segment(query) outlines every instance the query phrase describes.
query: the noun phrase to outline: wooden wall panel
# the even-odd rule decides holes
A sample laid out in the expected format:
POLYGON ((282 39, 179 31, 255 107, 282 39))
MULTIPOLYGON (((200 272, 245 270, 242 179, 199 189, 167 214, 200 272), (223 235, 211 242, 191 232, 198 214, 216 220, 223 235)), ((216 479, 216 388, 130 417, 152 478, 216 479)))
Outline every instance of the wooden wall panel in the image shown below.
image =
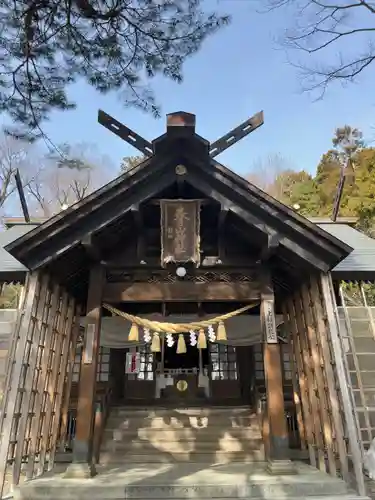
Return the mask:
POLYGON ((74 300, 52 283, 49 276, 38 273, 33 273, 28 276, 22 310, 17 321, 12 340, 13 352, 8 364, 7 381, 7 390, 2 401, 1 422, 2 438, 0 444, 0 496, 11 491, 21 480, 30 479, 43 472, 46 459, 52 464, 58 436, 58 426, 61 410, 61 396, 66 374, 67 349, 71 340, 71 326, 75 308, 74 300))
POLYGON ((340 333, 335 311, 336 305, 328 284, 330 279, 328 275, 312 277, 283 304, 283 310, 299 387, 294 387, 300 392, 300 411, 298 407, 298 396, 296 404, 297 410, 300 414, 298 423, 301 435, 305 435, 311 464, 335 476, 337 472, 347 483, 351 483, 351 469, 355 473, 358 493, 364 496, 364 488, 361 459, 358 453, 359 448, 358 439, 354 438, 353 410, 349 395, 348 387, 343 360, 342 346, 340 347, 340 333))

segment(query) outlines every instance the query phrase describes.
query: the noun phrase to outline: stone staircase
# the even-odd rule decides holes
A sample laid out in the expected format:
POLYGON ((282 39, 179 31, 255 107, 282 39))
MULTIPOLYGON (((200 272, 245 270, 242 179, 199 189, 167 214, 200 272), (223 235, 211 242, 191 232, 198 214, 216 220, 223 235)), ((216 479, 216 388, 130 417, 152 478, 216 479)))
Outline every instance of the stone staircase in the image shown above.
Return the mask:
POLYGON ((296 463, 296 475, 270 475, 267 469, 257 416, 247 408, 231 408, 150 409, 140 408, 114 408, 108 420, 102 443, 100 461, 97 467, 98 474, 90 479, 66 478, 61 465, 42 477, 24 484, 14 492, 14 500, 194 500, 226 500, 233 499, 250 500, 366 500, 350 490, 343 480, 329 476, 301 462, 296 463))
POLYGON ((114 408, 108 420, 101 447, 100 464, 121 463, 160 463, 187 462, 192 461, 202 463, 228 463, 233 461, 250 462, 264 461, 264 450, 258 416, 247 407, 171 409, 167 408, 151 409, 132 408, 114 408))
POLYGON ((296 464, 297 475, 268 475, 264 462, 246 464, 233 462, 229 464, 172 463, 168 464, 152 463, 103 466, 98 466, 98 475, 91 479, 66 479, 63 474, 47 474, 43 477, 26 483, 14 492, 13 500, 134 500, 227 500, 231 499, 250 500, 369 500, 365 497, 360 497, 350 491, 342 480, 331 477, 311 467, 301 463, 296 464))

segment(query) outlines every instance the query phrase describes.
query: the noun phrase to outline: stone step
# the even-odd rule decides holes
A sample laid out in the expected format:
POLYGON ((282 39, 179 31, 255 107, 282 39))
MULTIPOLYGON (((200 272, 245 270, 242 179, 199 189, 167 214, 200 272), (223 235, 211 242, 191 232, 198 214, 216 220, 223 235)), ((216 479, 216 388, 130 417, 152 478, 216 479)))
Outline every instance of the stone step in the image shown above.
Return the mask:
POLYGON ((123 440, 130 441, 135 440, 139 441, 162 440, 170 442, 180 441, 181 442, 187 442, 199 440, 199 442, 217 442, 220 440, 236 440, 240 439, 242 440, 261 439, 261 432, 259 426, 255 427, 236 428, 224 429, 219 427, 217 428, 211 426, 202 429, 198 428, 185 427, 181 428, 170 428, 168 427, 156 429, 152 427, 146 427, 135 429, 130 428, 126 429, 110 429, 106 428, 104 432, 103 441, 119 441, 123 440))
POLYGON ((122 441, 108 441, 103 443, 101 447, 101 451, 133 451, 136 453, 156 454, 161 452, 174 453, 182 453, 198 451, 205 453, 221 451, 233 453, 238 452, 254 450, 259 450, 263 444, 263 439, 244 440, 240 441, 235 439, 228 439, 209 441, 202 441, 198 439, 187 441, 181 441, 177 440, 171 441, 167 440, 161 439, 122 441))
POLYGON ((127 417, 135 417, 140 418, 150 416, 167 416, 174 415, 201 416, 220 415, 218 414, 229 415, 244 415, 255 414, 253 410, 249 407, 227 407, 229 406, 221 407, 209 407, 203 406, 201 407, 174 408, 168 407, 158 407, 153 409, 142 407, 114 407, 111 409, 111 413, 127 417))
POLYGON ((269 476, 262 467, 246 466, 245 464, 226 466, 219 466, 192 463, 171 468, 155 464, 148 470, 134 466, 126 470, 121 469, 121 465, 106 470, 102 469, 96 477, 91 479, 68 479, 61 477, 47 477, 28 482, 14 492, 14 500, 72 500, 77 498, 81 500, 118 500, 123 499, 146 500, 183 500, 187 499, 202 500, 207 499, 226 500, 230 499, 275 500, 366 500, 349 492, 347 487, 343 481, 320 472, 300 469, 298 474, 286 476, 269 476))
POLYGON ((131 452, 118 450, 112 451, 103 451, 100 455, 100 464, 112 464, 121 463, 125 464, 144 463, 155 463, 156 459, 161 464, 185 463, 194 462, 207 464, 210 463, 225 463, 238 462, 245 463, 262 462, 266 459, 263 449, 257 449, 248 453, 240 452, 233 452, 215 451, 211 453, 194 452, 175 452, 171 453, 155 450, 153 453, 149 450, 144 453, 131 451, 131 452))
POLYGON ((152 416, 142 419, 134 417, 124 418, 123 416, 111 414, 108 419, 106 427, 109 429, 117 429, 153 427, 154 429, 173 428, 185 428, 189 427, 196 428, 214 427, 231 428, 248 428, 252 426, 259 426, 259 421, 258 416, 254 415, 248 416, 225 417, 222 415, 217 415, 208 417, 206 416, 199 417, 195 416, 157 416, 152 416))

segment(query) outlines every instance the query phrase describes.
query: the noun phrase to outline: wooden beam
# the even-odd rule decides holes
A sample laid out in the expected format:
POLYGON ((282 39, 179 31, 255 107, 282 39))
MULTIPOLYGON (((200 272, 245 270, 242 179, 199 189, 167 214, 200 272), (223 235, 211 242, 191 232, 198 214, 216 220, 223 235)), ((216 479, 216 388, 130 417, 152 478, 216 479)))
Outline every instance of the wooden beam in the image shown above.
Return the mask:
MULTIPOLYGON (((272 226, 273 232, 282 231, 282 236, 280 244, 291 250, 305 260, 309 261, 316 268, 323 271, 327 271, 331 265, 327 261, 327 254, 332 263, 332 258, 341 259, 353 250, 344 243, 338 245, 333 236, 328 235, 322 230, 283 205, 256 188, 249 185, 245 179, 241 178, 218 163, 214 162, 208 164, 196 158, 195 163, 197 167, 189 168, 187 176, 188 183, 193 176, 197 178, 194 168, 199 168, 198 183, 197 189, 204 192, 199 186, 206 182, 211 188, 209 192, 215 193, 215 186, 227 200, 235 200, 235 206, 240 207, 242 213, 251 214, 256 218, 258 213, 262 220, 267 220, 268 227, 272 226), (300 245, 300 241, 305 241, 305 246, 300 245), (348 252, 345 253, 345 246, 348 252)), ((213 198, 217 197, 209 194, 213 198)))
POLYGON ((269 445, 269 460, 289 460, 289 445, 287 428, 285 414, 282 368, 280 346, 277 335, 275 318, 274 301, 275 301, 272 283, 270 276, 264 275, 262 279, 260 316, 263 336, 263 346, 264 368, 267 398, 267 410, 270 434, 269 445))
MULTIPOLYGON (((199 201, 199 202, 201 206, 214 205, 215 203, 215 201, 210 199, 204 198, 194 198, 194 200, 199 201)), ((156 198, 152 198, 154 199, 149 200, 148 205, 151 205, 160 206, 162 199, 156 198)), ((178 179, 181 176, 177 176, 177 181, 178 179)))
POLYGON ((87 303, 87 319, 88 321, 86 329, 84 350, 81 363, 77 412, 76 434, 73 451, 73 462, 68 468, 66 472, 66 477, 91 477, 96 474, 92 446, 94 425, 96 378, 97 374, 98 356, 100 345, 100 335, 102 311, 102 295, 104 279, 104 270, 102 266, 97 265, 91 269, 90 276, 87 303))
MULTIPOLYGON (((146 200, 167 187, 173 183, 173 178, 171 174, 171 170, 166 169, 162 173, 157 169, 143 179, 141 185, 138 185, 138 191, 134 190, 129 186, 129 196, 115 197, 106 209, 101 209, 93 210, 91 206, 91 212, 85 214, 85 226, 74 225, 74 231, 78 233, 77 240, 72 241, 71 234, 67 231, 61 235, 61 239, 56 236, 53 246, 49 246, 49 242, 42 243, 36 239, 32 245, 34 248, 40 246, 38 251, 33 255, 28 264, 32 268, 44 266, 55 259, 56 254, 62 250, 66 251, 78 245, 83 237, 88 233, 95 234, 101 231, 105 227, 123 217, 126 212, 130 211, 131 207, 141 199, 146 200)), ((65 224, 69 225, 68 219, 65 224)))
POLYGON ((219 258, 221 261, 225 260, 226 251, 225 229, 225 222, 227 218, 229 211, 227 207, 223 206, 220 211, 219 215, 218 224, 218 252, 219 258))
POLYGON ((268 238, 267 245, 262 248, 259 258, 258 263, 263 263, 263 264, 268 262, 272 255, 274 255, 279 247, 280 242, 280 238, 278 234, 272 234, 267 236, 269 237, 268 238))
POLYGON ((313 426, 314 445, 316 449, 318 459, 317 464, 318 468, 326 473, 325 454, 324 444, 322 434, 323 427, 320 418, 320 408, 321 401, 317 398, 316 379, 312 367, 309 345, 308 346, 306 328, 302 314, 302 306, 299 292, 296 292, 293 297, 295 317, 296 321, 299 346, 302 361, 304 365, 304 370, 306 377, 306 382, 307 394, 309 401, 309 407, 314 418, 312 422, 313 426))
POLYGON ((248 211, 243 209, 238 205, 230 200, 227 196, 215 188, 213 181, 213 179, 205 180, 205 176, 203 172, 199 175, 193 172, 190 168, 187 175, 187 181, 194 187, 199 190, 207 196, 213 198, 224 208, 240 217, 243 221, 257 229, 266 235, 276 234, 276 231, 263 221, 248 211))
POLYGON ((249 283, 235 283, 217 282, 205 283, 177 282, 175 283, 105 283, 103 295, 103 301, 112 303, 121 302, 150 302, 157 301, 178 302, 183 301, 187 302, 206 301, 249 301, 258 300, 260 297, 259 285, 255 282, 249 283))
POLYGON ((67 375, 64 390, 63 400, 61 412, 61 418, 59 438, 59 448, 61 452, 65 452, 65 432, 67 427, 70 398, 74 372, 74 365, 77 347, 77 340, 80 333, 80 329, 81 307, 77 305, 76 309, 71 342, 69 347, 69 351, 67 375))
POLYGON ((69 347, 73 337, 73 332, 72 328, 74 319, 75 309, 75 301, 71 296, 70 298, 65 322, 63 329, 59 334, 62 335, 61 354, 61 358, 59 362, 60 366, 60 370, 57 382, 56 389, 55 409, 53 422, 51 428, 51 438, 49 455, 48 460, 48 471, 52 470, 54 466, 55 456, 58 444, 60 425, 61 421, 60 420, 62 408, 64 386, 66 378, 69 353, 69 347))
POLYGON ((316 467, 315 445, 314 438, 313 423, 311 418, 312 412, 308 395, 307 379, 303 360, 298 332, 298 328, 296 322, 296 314, 293 299, 289 298, 287 302, 287 309, 289 318, 290 334, 290 341, 292 344, 292 348, 294 355, 294 364, 296 367, 298 375, 298 379, 302 403, 302 409, 305 427, 305 433, 310 462, 311 466, 316 467))
POLYGON ((95 262, 100 262, 101 260, 101 255, 100 251, 97 246, 94 245, 93 242, 92 234, 87 234, 81 241, 81 243, 85 250, 88 256, 95 262))
POLYGON ((42 441, 42 437, 40 433, 42 429, 42 424, 44 416, 44 400, 48 377, 48 364, 53 346, 53 334, 47 335, 52 329, 49 325, 53 324, 55 320, 59 295, 53 292, 60 289, 56 284, 52 289, 47 306, 44 312, 44 316, 39 320, 44 331, 42 335, 41 344, 43 347, 39 370, 38 384, 36 389, 34 407, 34 419, 33 417, 28 453, 29 455, 27 464, 26 475, 27 479, 32 479, 35 474, 35 463, 42 441))
POLYGON ((42 441, 38 466, 38 474, 43 473, 46 460, 50 445, 51 429, 53 424, 60 368, 61 355, 64 337, 63 333, 64 331, 68 312, 69 298, 67 292, 60 290, 60 295, 58 299, 59 306, 56 312, 57 321, 52 320, 47 332, 51 331, 51 336, 55 337, 51 345, 51 355, 49 359, 47 390, 45 405, 45 413, 42 426, 42 441))
POLYGON ((261 126, 264 122, 264 118, 263 111, 261 111, 251 117, 240 125, 236 127, 226 134, 214 142, 210 146, 210 155, 212 158, 215 157, 230 147, 235 144, 240 140, 248 135, 261 126))
POLYGON ((330 474, 335 477, 337 473, 335 453, 333 439, 333 431, 330 416, 326 385, 322 368, 322 360, 319 351, 319 344, 317 338, 316 326, 314 322, 312 311, 312 306, 308 288, 305 284, 301 289, 302 311, 307 337, 308 348, 311 353, 310 360, 313 371, 313 376, 316 386, 316 390, 318 398, 320 417, 322 424, 322 435, 324 438, 324 449, 326 453, 328 461, 328 469, 330 474))
POLYGON ((286 305, 285 301, 282 305, 282 311, 284 319, 284 324, 288 333, 287 341, 290 360, 292 380, 293 394, 293 398, 296 410, 297 418, 297 422, 301 444, 301 449, 305 450, 307 447, 306 435, 301 402, 301 393, 298 381, 299 381, 298 371, 295 360, 294 351, 293 339, 291 333, 291 328, 290 319, 286 305))
POLYGON ((137 230, 137 234, 133 236, 135 236, 137 240, 137 257, 138 263, 145 259, 145 230, 143 216, 138 203, 130 208, 133 215, 137 230))
POLYGON ((134 147, 139 151, 146 156, 151 156, 153 153, 153 147, 151 143, 109 115, 100 109, 98 112, 98 122, 106 128, 115 134, 123 140, 134 147))

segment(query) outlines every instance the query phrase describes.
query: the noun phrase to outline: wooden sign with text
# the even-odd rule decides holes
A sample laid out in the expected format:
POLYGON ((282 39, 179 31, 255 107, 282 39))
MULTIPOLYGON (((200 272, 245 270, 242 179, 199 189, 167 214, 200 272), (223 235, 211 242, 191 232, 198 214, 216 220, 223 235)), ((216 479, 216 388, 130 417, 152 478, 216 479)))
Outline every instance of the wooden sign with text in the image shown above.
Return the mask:
POLYGON ((88 324, 86 328, 85 348, 84 349, 83 358, 84 364, 91 364, 93 360, 93 356, 95 337, 95 324, 88 324))
POLYGON ((161 264, 163 267, 170 262, 182 263, 193 262, 198 266, 200 262, 200 204, 199 200, 161 200, 161 264))
POLYGON ((274 344, 278 343, 277 333, 276 326, 274 308, 274 300, 264 300, 263 298, 261 306, 261 316, 262 326, 263 332, 265 336, 265 341, 269 344, 274 344))

